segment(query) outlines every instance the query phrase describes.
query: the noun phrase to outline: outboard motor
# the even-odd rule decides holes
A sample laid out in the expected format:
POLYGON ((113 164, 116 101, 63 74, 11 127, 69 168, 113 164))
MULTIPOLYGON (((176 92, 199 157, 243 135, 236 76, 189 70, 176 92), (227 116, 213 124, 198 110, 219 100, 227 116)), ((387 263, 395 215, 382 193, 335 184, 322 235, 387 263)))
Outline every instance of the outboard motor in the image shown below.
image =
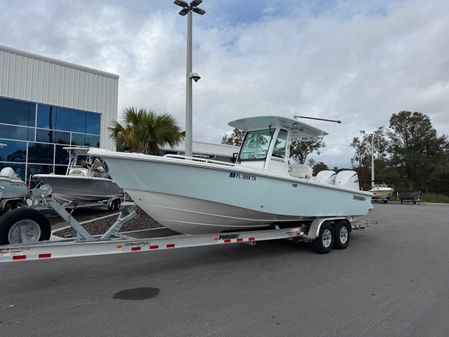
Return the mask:
POLYGON ((316 176, 316 181, 320 183, 335 184, 336 176, 336 172, 332 170, 323 170, 319 172, 318 172, 316 176))
POLYGON ((0 175, 11 179, 17 177, 17 176, 14 170, 10 167, 5 167, 0 171, 0 175))
POLYGON ((350 170, 343 170, 345 171, 341 171, 336 175, 335 184, 338 185, 348 188, 358 190, 360 190, 358 176, 357 172, 350 170))

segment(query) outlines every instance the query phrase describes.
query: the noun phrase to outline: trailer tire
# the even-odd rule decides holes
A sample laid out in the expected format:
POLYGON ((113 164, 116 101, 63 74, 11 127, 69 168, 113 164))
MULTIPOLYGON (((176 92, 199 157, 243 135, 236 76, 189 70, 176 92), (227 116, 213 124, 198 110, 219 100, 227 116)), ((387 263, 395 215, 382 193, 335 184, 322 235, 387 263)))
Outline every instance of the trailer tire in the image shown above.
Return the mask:
POLYGON ((344 249, 348 247, 350 241, 351 235, 351 228, 348 223, 344 220, 339 220, 334 226, 334 244, 333 248, 338 249, 344 249))
POLYGON ((321 226, 318 237, 313 241, 313 246, 316 252, 321 254, 325 254, 329 253, 332 249, 334 244, 334 241, 333 228, 331 224, 327 222, 324 222, 321 226))
POLYGON ((12 210, 0 217, 0 244, 28 243, 46 240, 50 239, 51 229, 49 221, 43 214, 36 210, 29 208, 18 208, 12 210), (24 230, 24 226, 26 226, 25 240, 23 240, 24 235, 20 232, 24 230))

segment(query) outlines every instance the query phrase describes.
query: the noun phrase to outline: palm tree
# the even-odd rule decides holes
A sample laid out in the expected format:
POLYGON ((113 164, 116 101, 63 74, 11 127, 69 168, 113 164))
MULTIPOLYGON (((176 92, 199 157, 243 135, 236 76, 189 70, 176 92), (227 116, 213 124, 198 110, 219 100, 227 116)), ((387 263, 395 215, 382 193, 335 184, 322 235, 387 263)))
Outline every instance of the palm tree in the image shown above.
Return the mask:
POLYGON ((113 126, 109 128, 111 138, 116 142, 119 151, 127 148, 134 152, 157 155, 159 154, 159 147, 166 145, 173 146, 179 143, 182 138, 184 133, 179 131, 174 118, 167 113, 159 115, 152 111, 147 111, 144 109, 138 109, 134 107, 124 109, 123 124, 113 120, 113 126))

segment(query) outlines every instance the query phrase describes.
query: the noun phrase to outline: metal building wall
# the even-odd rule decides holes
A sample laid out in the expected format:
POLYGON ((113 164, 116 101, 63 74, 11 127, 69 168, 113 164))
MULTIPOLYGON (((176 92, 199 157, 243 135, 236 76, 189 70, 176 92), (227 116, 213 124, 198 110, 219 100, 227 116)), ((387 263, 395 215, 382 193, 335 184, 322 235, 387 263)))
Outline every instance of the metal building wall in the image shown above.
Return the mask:
POLYGON ((84 110, 101 113, 101 126, 100 147, 113 149, 114 145, 108 134, 108 128, 117 117, 118 91, 118 75, 108 73, 21 51, 6 47, 0 46, 0 96, 84 110))

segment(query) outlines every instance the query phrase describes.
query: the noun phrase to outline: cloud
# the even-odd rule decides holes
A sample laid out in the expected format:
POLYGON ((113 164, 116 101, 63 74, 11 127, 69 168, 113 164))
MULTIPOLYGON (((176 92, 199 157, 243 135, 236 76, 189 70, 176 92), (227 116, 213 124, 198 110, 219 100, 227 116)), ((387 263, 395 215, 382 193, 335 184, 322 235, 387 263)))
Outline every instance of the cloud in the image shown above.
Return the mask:
MULTIPOLYGON (((201 141, 218 142, 230 128, 226 126, 228 121, 246 116, 275 114, 290 117, 297 114, 342 120, 344 124, 310 123, 329 132, 325 140, 328 146, 317 159, 330 165, 349 166, 352 153, 349 144, 362 128, 369 131, 388 123, 391 114, 404 110, 420 111, 430 116, 439 133, 447 133, 449 126, 449 64, 448 23, 449 5, 444 1, 329 1, 232 1, 224 2, 204 1, 202 5, 207 15, 194 17, 194 70, 203 77, 194 87, 194 138, 201 141)), ((2 22, 1 44, 120 74, 119 109, 132 105, 174 114, 180 126, 184 127, 185 93, 185 18, 176 15, 177 9, 171 2, 151 1, 21 1, 0 1, 0 18, 2 22)))

